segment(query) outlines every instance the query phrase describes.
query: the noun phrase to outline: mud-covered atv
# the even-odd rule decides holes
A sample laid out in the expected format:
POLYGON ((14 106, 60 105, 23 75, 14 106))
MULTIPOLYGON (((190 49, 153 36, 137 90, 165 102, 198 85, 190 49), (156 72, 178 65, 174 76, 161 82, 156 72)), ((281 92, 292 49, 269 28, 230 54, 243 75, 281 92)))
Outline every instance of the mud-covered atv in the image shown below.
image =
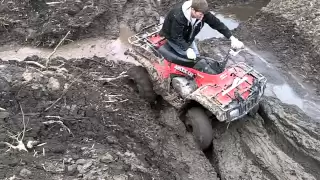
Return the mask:
POLYGON ((200 148, 204 150, 210 146, 212 142, 213 129, 211 123, 212 118, 222 122, 230 122, 239 119, 247 114, 253 116, 257 113, 259 102, 264 92, 267 79, 251 67, 244 63, 237 63, 226 68, 226 64, 230 55, 238 53, 231 50, 224 60, 220 61, 207 57, 200 56, 195 60, 191 60, 178 54, 166 43, 166 39, 158 35, 161 28, 161 24, 157 24, 145 28, 139 33, 129 38, 128 40, 132 47, 125 53, 136 59, 141 65, 132 67, 127 73, 136 86, 141 97, 145 98, 148 102, 154 102, 159 94, 165 100, 179 110, 181 119, 183 120, 188 130, 192 132, 200 148))

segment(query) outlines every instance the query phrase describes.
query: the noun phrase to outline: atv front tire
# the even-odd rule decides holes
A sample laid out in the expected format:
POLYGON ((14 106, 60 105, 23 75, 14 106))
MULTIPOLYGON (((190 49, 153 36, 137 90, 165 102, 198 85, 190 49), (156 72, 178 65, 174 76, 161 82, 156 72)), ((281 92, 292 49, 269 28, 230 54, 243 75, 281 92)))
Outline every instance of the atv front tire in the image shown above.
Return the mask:
POLYGON ((189 109, 186 113, 186 117, 185 124, 187 128, 186 129, 191 131, 196 141, 202 150, 206 150, 212 143, 213 137, 213 131, 211 123, 208 117, 203 108, 195 107, 189 109))
POLYGON ((153 89, 153 85, 147 71, 144 67, 140 66, 134 66, 128 70, 127 73, 129 77, 130 80, 133 81, 134 86, 140 97, 144 98, 146 100, 151 103, 155 102, 157 96, 153 89))

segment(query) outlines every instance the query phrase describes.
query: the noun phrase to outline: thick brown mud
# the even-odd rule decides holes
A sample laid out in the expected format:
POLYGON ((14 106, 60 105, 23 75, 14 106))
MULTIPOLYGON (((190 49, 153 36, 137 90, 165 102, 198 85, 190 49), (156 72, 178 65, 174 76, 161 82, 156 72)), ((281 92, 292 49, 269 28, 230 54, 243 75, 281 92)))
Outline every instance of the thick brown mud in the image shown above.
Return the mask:
MULTIPOLYGON (((2 90, 0 106, 5 107, 9 114, 2 113, 1 126, 1 142, 17 143, 9 137, 23 131, 23 118, 25 119, 26 129, 23 143, 27 144, 31 140, 44 145, 28 148, 28 152, 19 152, 12 149, 7 152, 8 147, 1 143, 1 179, 15 176, 33 179, 53 179, 57 178, 70 179, 78 178, 89 179, 103 178, 108 179, 194 179, 216 179, 216 174, 205 157, 200 154, 191 136, 186 134, 183 124, 176 118, 174 109, 168 107, 162 111, 154 110, 127 85, 125 79, 120 78, 110 82, 102 79, 116 77, 131 66, 124 63, 115 63, 98 58, 90 59, 72 59, 67 61, 63 59, 55 59, 52 63, 61 66, 57 71, 43 71, 36 67, 21 62, 11 61, 11 64, 7 62, 1 62, 1 82, 2 90), (56 121, 56 123, 45 123, 51 121, 56 121), (27 171, 27 176, 22 172, 27 171), (59 125, 58 121, 64 123, 59 125), (160 117, 160 113, 165 115, 160 117)), ((42 64, 45 62, 37 61, 42 64)))
POLYGON ((292 109, 278 100, 273 98, 266 98, 261 104, 260 113, 262 117, 258 116, 255 118, 247 118, 229 125, 228 130, 226 125, 217 125, 213 143, 213 158, 218 158, 212 160, 216 166, 222 179, 315 179, 319 179, 319 129, 316 127, 320 124, 312 124, 305 120, 302 113, 292 109))

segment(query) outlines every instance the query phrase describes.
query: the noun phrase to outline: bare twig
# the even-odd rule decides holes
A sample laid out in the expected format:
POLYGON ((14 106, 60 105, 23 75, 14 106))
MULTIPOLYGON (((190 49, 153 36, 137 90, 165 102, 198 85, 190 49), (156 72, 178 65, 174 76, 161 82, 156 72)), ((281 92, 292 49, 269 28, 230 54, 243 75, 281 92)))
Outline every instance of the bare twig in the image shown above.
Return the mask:
POLYGON ((38 146, 39 147, 44 145, 48 143, 42 143, 36 146, 38 146))
POLYGON ((128 77, 128 75, 126 75, 126 72, 124 72, 120 73, 117 77, 109 78, 103 78, 101 77, 95 80, 110 82, 121 78, 128 77))
POLYGON ((128 101, 128 99, 124 99, 124 100, 119 101, 122 103, 128 101))
POLYGON ((25 118, 23 110, 20 103, 19 104, 22 115, 23 131, 18 133, 17 135, 13 135, 9 136, 10 138, 15 140, 17 141, 17 145, 15 146, 7 142, 0 142, 8 146, 10 148, 6 151, 10 151, 12 149, 16 149, 20 151, 23 151, 21 150, 28 152, 28 149, 27 151, 25 144, 24 146, 23 140, 25 136, 26 126, 25 122, 25 118), (19 138, 21 134, 22 134, 22 136, 20 140, 19 138))
POLYGON ((35 65, 43 69, 47 68, 43 65, 37 62, 33 61, 23 61, 27 64, 35 65))
POLYGON ((64 2, 46 2, 47 5, 51 5, 60 4, 64 2))
POLYGON ((22 115, 22 119, 23 123, 22 121, 23 125, 23 129, 21 141, 24 139, 26 129, 25 118, 25 117, 21 104, 19 103, 20 108, 22 115))
POLYGON ((34 156, 33 154, 34 158, 36 156, 38 152, 34 150, 34 156))
POLYGON ((45 116, 46 118, 51 119, 57 119, 61 120, 62 118, 59 116, 45 116))
POLYGON ((78 80, 82 75, 84 73, 82 73, 73 81, 72 81, 70 85, 65 89, 64 90, 61 96, 53 103, 47 108, 44 110, 47 111, 54 106, 57 102, 61 100, 63 96, 67 93, 68 89, 72 86, 74 82, 78 80))
POLYGON ((48 67, 49 62, 52 55, 56 52, 58 47, 60 46, 70 33, 70 31, 68 31, 66 35, 62 38, 58 45, 55 47, 53 52, 48 55, 46 63, 46 67, 48 67))

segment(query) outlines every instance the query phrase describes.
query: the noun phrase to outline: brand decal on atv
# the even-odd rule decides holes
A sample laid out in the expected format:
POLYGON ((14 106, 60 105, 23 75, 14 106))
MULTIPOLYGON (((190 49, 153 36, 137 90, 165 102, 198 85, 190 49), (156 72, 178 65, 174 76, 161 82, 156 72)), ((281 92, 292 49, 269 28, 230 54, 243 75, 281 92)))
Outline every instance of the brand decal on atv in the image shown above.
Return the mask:
POLYGON ((173 68, 183 73, 189 75, 187 76, 194 77, 195 75, 195 74, 180 66, 176 66, 173 68))

